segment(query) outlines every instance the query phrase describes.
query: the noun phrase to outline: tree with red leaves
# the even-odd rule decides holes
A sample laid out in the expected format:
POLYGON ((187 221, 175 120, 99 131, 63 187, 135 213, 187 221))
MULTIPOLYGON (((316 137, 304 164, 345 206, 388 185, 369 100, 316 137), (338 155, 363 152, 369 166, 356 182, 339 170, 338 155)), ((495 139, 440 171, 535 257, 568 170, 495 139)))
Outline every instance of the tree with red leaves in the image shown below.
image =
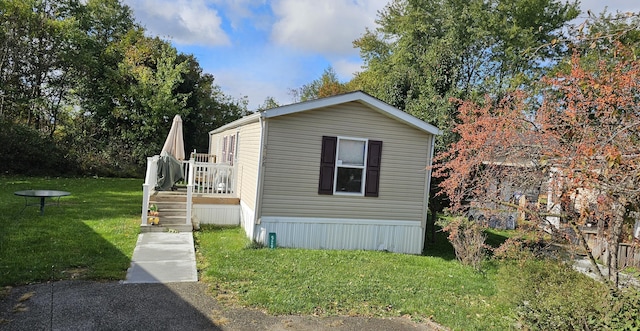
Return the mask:
POLYGON ((534 96, 521 91, 512 93, 497 102, 488 98, 483 103, 461 102, 457 125, 454 130, 461 137, 449 150, 438 157, 434 175, 445 178, 440 186, 451 201, 453 210, 464 211, 470 201, 495 204, 525 213, 545 229, 556 231, 560 224, 551 220, 562 218, 575 230, 584 247, 589 250, 580 227, 589 221, 594 222, 607 238, 609 279, 614 287, 618 285, 617 252, 624 222, 637 218, 640 202, 640 64, 631 50, 618 43, 607 60, 587 61, 577 52, 571 59, 568 69, 542 79, 543 92, 534 96), (542 198, 527 205, 516 203, 504 194, 505 186, 536 193, 542 198))

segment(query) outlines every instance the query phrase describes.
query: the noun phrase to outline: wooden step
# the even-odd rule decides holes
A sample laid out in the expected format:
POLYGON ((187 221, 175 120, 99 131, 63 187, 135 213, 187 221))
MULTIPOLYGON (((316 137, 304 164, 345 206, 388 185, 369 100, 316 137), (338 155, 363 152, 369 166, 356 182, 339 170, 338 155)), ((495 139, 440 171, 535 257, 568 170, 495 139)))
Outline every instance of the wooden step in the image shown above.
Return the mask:
MULTIPOLYGON (((187 201, 186 192, 182 190, 176 191, 161 191, 153 193, 150 197, 149 202, 149 206, 155 205, 157 212, 158 210, 159 225, 146 225, 141 226, 141 232, 163 232, 167 231, 188 232, 193 231, 193 224, 186 224, 186 199, 187 201)), ((223 195, 219 195, 213 196, 194 193, 191 201, 195 204, 234 205, 240 205, 240 199, 223 195)))
POLYGON ((171 209, 179 209, 187 211, 186 210, 186 202, 182 202, 162 201, 158 201, 150 200, 149 205, 151 208, 154 204, 158 211, 162 210, 171 209))
MULTIPOLYGON (((194 193, 191 201, 195 204, 211 204, 240 205, 240 199, 235 197, 228 196, 222 195, 206 195, 194 193)), ((150 197, 150 201, 161 202, 186 202, 186 192, 174 191, 161 191, 155 193, 150 197)))
POLYGON ((159 220, 160 224, 163 225, 179 225, 186 224, 186 217, 185 215, 165 216, 160 215, 159 220))
POLYGON ((171 217, 177 216, 186 217, 186 210, 183 208, 172 209, 170 208, 159 208, 158 212, 160 217, 173 216, 171 217))
POLYGON ((161 194, 156 194, 158 195, 153 195, 150 197, 150 201, 161 202, 181 202, 186 203, 187 197, 186 199, 186 195, 181 195, 161 194))
POLYGON ((153 232, 193 232, 193 226, 189 224, 175 225, 165 225, 159 224, 161 225, 142 225, 139 230, 144 233, 153 232))

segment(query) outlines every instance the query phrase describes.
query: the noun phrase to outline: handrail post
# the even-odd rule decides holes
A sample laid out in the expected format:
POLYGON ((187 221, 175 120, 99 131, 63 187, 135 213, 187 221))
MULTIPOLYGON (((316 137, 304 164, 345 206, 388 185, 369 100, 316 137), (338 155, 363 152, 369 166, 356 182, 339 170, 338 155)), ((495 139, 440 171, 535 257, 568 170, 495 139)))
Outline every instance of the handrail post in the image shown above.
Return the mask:
POLYGON ((192 157, 189 161, 189 166, 187 186, 187 191, 186 214, 186 224, 191 224, 192 214, 192 201, 193 197, 194 179, 195 165, 195 161, 192 157))
POLYGON ((143 185, 143 201, 142 208, 141 223, 143 226, 148 225, 148 215, 149 203, 151 192, 155 187, 157 179, 157 164, 158 156, 152 157, 147 157, 147 167, 145 177, 145 181, 143 185))
POLYGON ((144 226, 148 225, 148 219, 149 199, 149 185, 145 183, 144 185, 143 183, 143 200, 142 209, 141 224, 144 226))
POLYGON ((234 162, 233 166, 231 168, 232 173, 231 180, 232 181, 231 186, 232 191, 231 191, 234 197, 239 197, 237 183, 238 185, 238 166, 237 162, 234 162))

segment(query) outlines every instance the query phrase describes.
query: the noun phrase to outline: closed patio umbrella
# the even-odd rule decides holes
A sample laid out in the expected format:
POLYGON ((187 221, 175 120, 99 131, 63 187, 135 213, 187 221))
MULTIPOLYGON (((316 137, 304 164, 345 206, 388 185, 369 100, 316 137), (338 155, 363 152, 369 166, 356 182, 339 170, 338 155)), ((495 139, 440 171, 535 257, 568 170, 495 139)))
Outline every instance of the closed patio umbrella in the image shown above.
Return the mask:
POLYGON ((176 115, 173 120, 172 125, 164 145, 161 152, 166 152, 170 154, 178 160, 185 160, 185 154, 183 134, 182 124, 182 120, 180 116, 176 115))

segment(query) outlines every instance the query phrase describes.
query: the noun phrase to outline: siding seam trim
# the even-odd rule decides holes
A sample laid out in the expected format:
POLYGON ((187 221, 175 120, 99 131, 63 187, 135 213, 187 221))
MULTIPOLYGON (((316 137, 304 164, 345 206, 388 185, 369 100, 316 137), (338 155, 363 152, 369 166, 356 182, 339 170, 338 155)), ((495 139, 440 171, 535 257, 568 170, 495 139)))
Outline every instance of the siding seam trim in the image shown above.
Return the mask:
POLYGON ((408 226, 421 228, 422 222, 421 220, 416 221, 398 220, 383 220, 361 219, 351 219, 329 218, 292 217, 264 216, 261 216, 261 224, 270 223, 302 223, 325 224, 334 224, 357 225, 374 225, 397 226, 408 226))

